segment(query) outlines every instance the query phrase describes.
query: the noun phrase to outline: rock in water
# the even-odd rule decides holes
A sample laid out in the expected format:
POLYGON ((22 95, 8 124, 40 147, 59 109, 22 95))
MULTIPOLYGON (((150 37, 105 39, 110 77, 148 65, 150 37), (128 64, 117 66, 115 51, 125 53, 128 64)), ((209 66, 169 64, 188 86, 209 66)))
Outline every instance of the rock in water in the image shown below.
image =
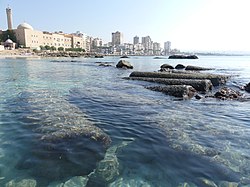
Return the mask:
POLYGON ((174 79, 160 78, 156 78, 138 77, 130 77, 128 78, 124 78, 126 79, 133 80, 137 80, 151 82, 163 84, 168 85, 189 85, 196 89, 197 91, 206 92, 210 90, 212 90, 213 85, 212 84, 210 80, 205 80, 207 79, 202 80, 196 79, 174 79))
POLYGON ((119 187, 117 186, 122 187, 151 187, 152 185, 145 181, 139 178, 133 179, 134 178, 130 179, 128 179, 120 178, 116 180, 108 185, 108 187, 119 187))
POLYGON ((84 187, 86 186, 88 181, 88 177, 87 177, 78 176, 74 177, 64 183, 63 187, 84 187))
POLYGON ((161 92, 166 94, 172 96, 183 98, 192 98, 196 92, 196 91, 192 86, 182 85, 171 85, 167 86, 159 86, 145 87, 148 89, 155 91, 161 92))
POLYGON ((120 60, 116 66, 118 68, 132 69, 133 69, 133 67, 129 62, 124 60, 120 60))
POLYGON ((174 67, 168 64, 163 64, 163 66, 162 64, 160 68, 163 69, 174 69, 174 67))
POLYGON ((249 83, 245 86, 244 87, 247 92, 250 92, 250 83, 249 83))
POLYGON ((37 183, 36 180, 32 179, 24 179, 22 180, 18 182, 17 182, 14 180, 9 181, 5 186, 6 187, 36 187, 37 183))
POLYGON ((213 95, 217 98, 220 99, 225 100, 229 99, 230 100, 236 100, 242 98, 242 94, 239 92, 232 89, 230 88, 224 87, 222 88, 217 92, 213 95))
POLYGON ((203 67, 195 66, 188 65, 185 69, 185 70, 194 71, 200 71, 213 70, 213 68, 207 68, 203 67))
POLYGON ((185 69, 187 67, 181 64, 177 64, 175 67, 175 69, 185 69))
POLYGON ((169 59, 197 59, 199 58, 195 55, 173 55, 169 56, 169 59))
POLYGON ((230 76, 212 74, 204 73, 191 72, 187 73, 177 72, 173 73, 161 72, 141 72, 135 71, 130 74, 130 77, 142 77, 155 78, 159 78, 178 79, 207 79, 211 81, 213 85, 214 86, 218 86, 226 83, 226 82, 229 77, 230 76))
POLYGON ((119 145, 115 145, 107 149, 104 159, 99 162, 96 169, 95 173, 93 173, 97 175, 97 177, 101 177, 104 181, 108 182, 114 180, 119 174, 119 163, 116 155, 118 150, 119 149, 131 143, 131 142, 135 140, 133 139, 130 141, 124 141, 120 144, 119 145))
POLYGON ((74 105, 66 101, 64 97, 59 97, 58 94, 46 90, 42 91, 23 92, 18 98, 17 108, 21 111, 16 116, 23 121, 23 129, 28 131, 29 137, 29 141, 35 144, 30 151, 30 153, 26 153, 27 157, 20 160, 16 167, 19 169, 28 169, 31 171, 31 175, 37 177, 44 177, 50 180, 67 178, 70 176, 76 176, 88 174, 95 168, 97 162, 102 159, 105 151, 109 146, 111 142, 110 137, 101 129, 94 125, 82 111, 74 105), (67 173, 63 171, 67 169, 67 173))

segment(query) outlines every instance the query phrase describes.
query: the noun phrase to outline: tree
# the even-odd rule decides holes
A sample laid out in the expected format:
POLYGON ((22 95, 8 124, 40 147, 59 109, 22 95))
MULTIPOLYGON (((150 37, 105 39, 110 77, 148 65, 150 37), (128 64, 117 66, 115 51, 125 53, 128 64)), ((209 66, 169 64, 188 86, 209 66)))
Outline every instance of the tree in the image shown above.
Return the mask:
POLYGON ((53 51, 57 50, 56 49, 56 47, 52 46, 51 49, 53 51))
POLYGON ((41 50, 45 50, 45 47, 41 45, 40 47, 39 45, 40 49, 41 50))
POLYGON ((58 51, 64 51, 64 48, 62 47, 58 47, 58 51))
POLYGON ((51 50, 51 47, 47 45, 45 47, 46 50, 51 50))

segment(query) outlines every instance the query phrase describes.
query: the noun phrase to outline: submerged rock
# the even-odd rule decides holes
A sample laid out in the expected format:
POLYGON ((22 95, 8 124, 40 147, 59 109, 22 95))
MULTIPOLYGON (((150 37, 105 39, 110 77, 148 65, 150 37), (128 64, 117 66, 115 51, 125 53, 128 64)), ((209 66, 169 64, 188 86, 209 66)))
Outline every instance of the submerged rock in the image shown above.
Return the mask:
POLYGON ((208 187, 218 187, 214 182, 208 179, 204 178, 199 178, 199 182, 201 186, 208 187))
POLYGON ((12 180, 8 182, 5 186, 6 187, 36 187, 37 185, 37 184, 36 180, 32 179, 24 179, 18 182, 15 181, 17 180, 12 180))
POLYGON ((129 69, 133 69, 133 67, 129 62, 124 60, 120 60, 116 66, 118 68, 124 68, 129 69))
POLYGON ((219 187, 238 187, 239 185, 239 184, 235 182, 222 181, 219 183, 219 187))
POLYGON ((187 182, 189 183, 185 182, 183 183, 181 183, 177 186, 180 187, 197 187, 195 184, 191 183, 187 182))
POLYGON ((122 147, 126 146, 135 140, 133 139, 130 141, 123 141, 121 144, 115 145, 107 149, 104 159, 99 162, 95 171, 93 174, 107 182, 110 181, 114 180, 119 174, 119 164, 118 159, 116 154, 117 154, 118 149, 122 148, 122 147))
POLYGON ((87 185, 89 178, 87 177, 77 176, 75 177, 74 177, 70 179, 64 183, 63 187, 85 187, 87 185))
POLYGON ((120 178, 115 181, 109 184, 108 187, 119 187, 117 186, 122 187, 151 187, 152 185, 146 181, 143 181, 145 180, 138 178, 134 179, 130 179, 120 178))
POLYGON ((111 142, 110 138, 103 130, 98 127, 77 107, 67 101, 64 97, 60 96, 55 92, 44 90, 33 91, 31 92, 24 92, 19 95, 17 105, 20 111, 17 117, 25 123, 22 127, 24 132, 29 134, 28 141, 34 144, 26 155, 21 158, 16 165, 16 169, 29 169, 31 176, 44 178, 51 181, 67 178, 71 176, 87 175, 96 167, 96 163, 102 159, 106 150, 109 146, 111 142), (81 160, 81 163, 76 162, 76 160, 81 160), (63 171, 67 168, 67 172, 63 171))

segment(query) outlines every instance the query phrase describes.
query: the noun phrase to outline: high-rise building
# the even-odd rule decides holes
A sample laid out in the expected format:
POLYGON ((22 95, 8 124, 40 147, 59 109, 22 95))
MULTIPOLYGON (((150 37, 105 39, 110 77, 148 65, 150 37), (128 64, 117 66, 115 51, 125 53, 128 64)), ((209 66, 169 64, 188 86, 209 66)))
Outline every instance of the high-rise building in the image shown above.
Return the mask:
POLYGON ((172 42, 168 41, 164 43, 164 55, 169 55, 171 51, 171 43, 172 42))
POLYGON ((121 32, 117 31, 118 32, 112 33, 112 45, 115 46, 121 45, 123 42, 123 34, 121 32))
POLYGON ((133 43, 134 45, 139 44, 139 37, 137 36, 136 35, 133 39, 133 43))
POLYGON ((10 8, 9 7, 7 8, 6 9, 7 18, 8 30, 12 30, 12 12, 10 8))

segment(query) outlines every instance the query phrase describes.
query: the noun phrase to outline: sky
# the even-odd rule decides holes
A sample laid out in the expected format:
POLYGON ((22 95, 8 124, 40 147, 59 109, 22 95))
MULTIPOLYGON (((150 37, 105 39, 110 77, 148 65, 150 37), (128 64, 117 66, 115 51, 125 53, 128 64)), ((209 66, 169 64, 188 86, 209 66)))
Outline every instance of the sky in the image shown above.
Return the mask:
POLYGON ((66 33, 72 33, 78 31, 85 33, 90 36, 102 38, 105 43, 111 41, 111 33, 118 31, 122 32, 124 36, 124 42, 133 43, 133 36, 150 36, 153 41, 161 43, 162 48, 164 42, 171 41, 172 47, 185 51, 250 51, 250 13, 249 9, 250 5, 250 0, 151 0, 70 0, 44 0, 40 1, 30 0, 0 0, 0 29, 7 30, 6 14, 5 10, 8 5, 12 10, 14 29, 21 23, 26 22, 33 26, 35 30, 47 31, 51 32, 58 31, 62 31, 66 33))

